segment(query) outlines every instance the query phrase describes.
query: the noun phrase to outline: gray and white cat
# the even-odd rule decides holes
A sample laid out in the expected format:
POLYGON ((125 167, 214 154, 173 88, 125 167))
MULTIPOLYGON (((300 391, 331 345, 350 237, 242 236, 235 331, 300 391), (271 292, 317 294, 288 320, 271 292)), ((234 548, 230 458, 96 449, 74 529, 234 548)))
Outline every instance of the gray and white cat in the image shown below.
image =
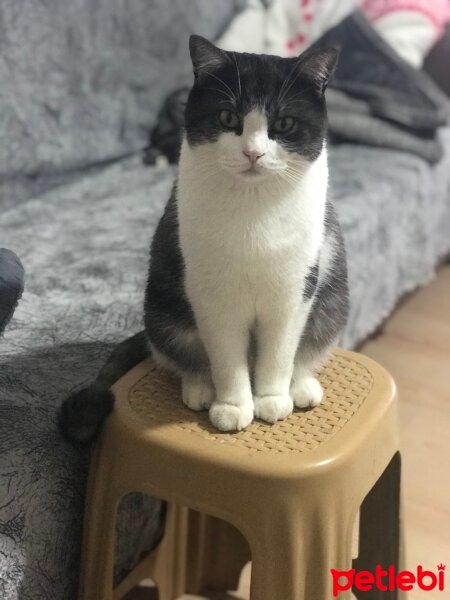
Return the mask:
POLYGON ((93 385, 71 396, 63 405, 59 418, 65 434, 74 442, 91 441, 115 400, 107 389, 119 376, 151 351, 155 359, 182 376, 183 402, 193 410, 208 410, 211 421, 220 431, 238 431, 248 426, 255 417, 270 423, 286 418, 294 409, 318 406, 324 393, 315 374, 345 324, 348 311, 347 275, 344 245, 334 209, 327 196, 328 176, 326 138, 327 122, 324 92, 338 58, 335 49, 314 49, 295 59, 222 51, 203 38, 192 35, 190 45, 195 81, 188 98, 177 182, 153 238, 145 304, 145 331, 120 345, 93 385))

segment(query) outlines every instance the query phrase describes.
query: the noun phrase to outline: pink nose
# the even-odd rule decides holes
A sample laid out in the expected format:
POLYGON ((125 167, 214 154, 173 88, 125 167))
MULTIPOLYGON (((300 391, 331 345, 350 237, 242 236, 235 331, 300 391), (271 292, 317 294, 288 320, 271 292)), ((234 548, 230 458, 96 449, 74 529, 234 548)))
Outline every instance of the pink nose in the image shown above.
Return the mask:
POLYGON ((252 165, 256 163, 258 159, 259 159, 266 154, 264 153, 260 153, 256 151, 244 150, 243 153, 248 159, 252 165))

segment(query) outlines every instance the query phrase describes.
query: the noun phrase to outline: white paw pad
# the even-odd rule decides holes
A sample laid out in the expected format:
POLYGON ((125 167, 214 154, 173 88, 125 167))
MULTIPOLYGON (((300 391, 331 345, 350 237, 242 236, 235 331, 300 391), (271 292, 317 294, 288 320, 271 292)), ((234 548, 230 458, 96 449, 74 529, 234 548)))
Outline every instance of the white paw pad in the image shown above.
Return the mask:
POLYGON ((210 422, 218 429, 223 432, 234 431, 240 431, 249 425, 253 420, 253 406, 247 404, 240 406, 215 402, 212 405, 209 411, 210 422))
POLYGON ((254 399, 255 416, 269 423, 274 423, 285 418, 291 414, 293 410, 293 399, 287 394, 283 395, 270 395, 258 397, 257 395, 254 399))
POLYGON ((298 408, 311 408, 319 405, 323 397, 323 389, 318 379, 312 376, 308 376, 293 382, 291 389, 291 394, 293 398, 295 406, 298 408))
POLYGON ((200 377, 183 377, 182 386, 182 400, 185 405, 192 410, 199 411, 208 409, 214 401, 214 389, 211 383, 207 380, 200 377))

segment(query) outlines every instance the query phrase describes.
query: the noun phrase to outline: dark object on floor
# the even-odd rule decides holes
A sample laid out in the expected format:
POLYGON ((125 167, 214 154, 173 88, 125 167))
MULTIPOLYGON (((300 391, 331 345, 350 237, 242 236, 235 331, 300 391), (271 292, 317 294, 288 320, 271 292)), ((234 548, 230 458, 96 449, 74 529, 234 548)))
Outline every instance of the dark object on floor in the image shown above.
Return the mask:
POLYGON ((22 295, 24 287, 24 269, 18 257, 11 251, 6 249, 0 248, 0 334, 3 332, 6 326, 11 319, 18 302, 22 295))
POLYGON ((450 24, 448 24, 444 35, 441 39, 432 49, 426 58, 424 65, 424 70, 447 95, 450 96, 450 24))
POLYGON ((189 92, 189 88, 183 87, 171 93, 166 99, 157 117, 157 124, 151 133, 149 146, 144 150, 144 163, 148 165, 154 165, 159 156, 165 156, 170 163, 177 163, 181 142, 181 131, 184 124, 184 112, 187 99, 189 92))

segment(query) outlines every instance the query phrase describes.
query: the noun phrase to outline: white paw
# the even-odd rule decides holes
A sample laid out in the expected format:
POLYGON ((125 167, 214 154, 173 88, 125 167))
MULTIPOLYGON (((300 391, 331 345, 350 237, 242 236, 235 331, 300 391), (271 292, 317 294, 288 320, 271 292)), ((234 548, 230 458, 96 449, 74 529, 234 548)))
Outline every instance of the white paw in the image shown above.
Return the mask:
POLYGON ((185 405, 192 410, 197 411, 205 410, 209 408, 213 402, 215 393, 212 383, 208 379, 197 376, 183 376, 182 383, 182 400, 185 405))
POLYGON ((218 429, 225 432, 230 431, 240 431, 249 425, 253 420, 253 405, 247 404, 236 406, 236 405, 214 402, 210 408, 209 415, 211 423, 218 429))
POLYGON ((259 397, 257 395, 254 399, 255 416, 269 423, 274 423, 285 418, 291 414, 293 410, 293 401, 290 395, 286 394, 284 395, 270 395, 259 397))
POLYGON ((319 381, 314 376, 307 376, 293 382, 291 388, 291 394, 293 398, 294 404, 297 408, 311 408, 319 405, 323 397, 323 390, 319 381))

